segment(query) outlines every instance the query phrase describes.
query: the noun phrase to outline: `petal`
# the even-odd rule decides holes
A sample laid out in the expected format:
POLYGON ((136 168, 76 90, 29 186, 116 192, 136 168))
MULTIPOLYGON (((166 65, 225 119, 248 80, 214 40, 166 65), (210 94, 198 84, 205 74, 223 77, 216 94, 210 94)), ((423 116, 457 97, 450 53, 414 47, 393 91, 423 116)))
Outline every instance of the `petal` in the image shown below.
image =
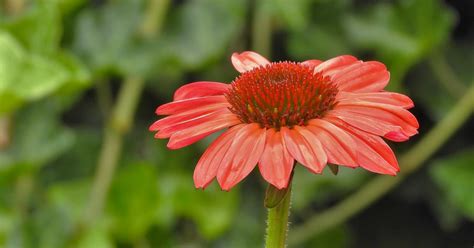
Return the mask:
POLYGON ((328 158, 328 162, 330 163, 352 167, 357 167, 357 162, 356 144, 350 136, 343 130, 331 123, 322 119, 313 119, 308 122, 307 129, 314 133, 318 139, 321 143, 323 148, 326 152, 328 158))
POLYGON ((235 136, 235 135, 241 128, 245 126, 244 124, 240 124, 231 128, 225 132, 215 140, 214 140, 201 157, 196 166, 193 177, 195 186, 197 188, 205 188, 214 178, 217 174, 217 171, 235 136))
POLYGON ((219 111, 224 109, 228 109, 229 104, 224 104, 218 103, 220 104, 212 104, 203 106, 198 108, 194 108, 187 111, 176 114, 171 115, 154 122, 149 128, 150 131, 157 131, 187 120, 189 120, 201 116, 211 113, 219 111))
POLYGON ((335 118, 329 118, 329 121, 343 129, 350 134, 357 145, 357 154, 358 152, 357 160, 358 164, 365 169, 377 173, 383 174, 396 175, 399 170, 398 162, 391 148, 379 137, 359 130, 335 118))
POLYGON ((317 73, 323 73, 324 76, 330 75, 335 71, 339 70, 339 69, 351 64, 352 64, 358 61, 358 59, 352 56, 348 55, 342 55, 325 61, 317 66, 315 68, 314 72, 317 73))
POLYGON ((358 93, 346 92, 340 91, 337 96, 337 101, 340 102, 349 103, 355 101, 364 101, 376 103, 380 103, 392 105, 400 107, 407 109, 412 108, 414 105, 413 101, 407 96, 402 94, 391 92, 380 92, 358 93))
POLYGON ((168 126, 160 130, 155 136, 155 138, 167 138, 171 136, 173 134, 180 131, 197 126, 200 124, 209 122, 216 119, 221 117, 223 115, 232 113, 229 110, 225 108, 218 111, 212 112, 192 118, 181 121, 168 126))
POLYGON ((292 157, 296 159, 297 161, 314 173, 321 173, 327 163, 327 158, 326 153, 323 149, 321 144, 317 137, 314 134, 304 127, 295 126, 292 130, 285 127, 280 128, 287 148, 292 157))
POLYGON ((179 89, 175 91, 174 97, 174 101, 182 100, 192 98, 198 97, 218 95, 222 95, 227 92, 230 86, 231 85, 217 82, 200 81, 202 82, 198 82, 190 83, 180 87, 179 89))
POLYGON ((264 66, 271 63, 268 60, 259 54, 251 51, 245 51, 247 52, 237 53, 233 53, 231 60, 236 70, 242 73, 249 71, 255 68, 260 66, 264 66))
POLYGON ((418 133, 417 128, 418 130, 419 125, 415 117, 407 110, 400 107, 396 107, 392 105, 358 101, 354 101, 349 103, 340 103, 328 114, 331 116, 333 115, 355 127, 370 133, 381 136, 394 141, 405 141, 410 137, 418 133))
POLYGON ((369 62, 356 63, 352 64, 341 69, 331 76, 332 81, 338 85, 339 90, 343 91, 356 92, 375 92, 383 90, 388 83, 390 78, 390 74, 387 70, 385 65, 379 62, 375 61, 367 61, 369 62))
POLYGON ((189 145, 207 136, 224 128, 238 124, 241 122, 235 115, 231 113, 232 114, 222 114, 209 121, 199 124, 177 132, 171 135, 170 139, 167 145, 168 148, 173 149, 178 149, 189 145))
POLYGON ((294 160, 288 152, 283 141, 281 132, 276 132, 273 128, 267 130, 266 135, 266 144, 258 165, 261 174, 265 180, 277 188, 280 189, 287 188, 291 174, 293 167, 294 160))
POLYGON ((266 138, 265 130, 261 128, 258 124, 248 124, 237 132, 230 147, 225 156, 221 164, 217 174, 217 179, 220 185, 223 190, 228 190, 238 183, 250 173, 254 169, 262 154, 265 146, 265 136, 266 138))
POLYGON ((313 69, 317 66, 323 62, 319 60, 307 60, 303 62, 301 62, 302 65, 310 67, 312 69, 313 69))
POLYGON ((175 101, 161 105, 155 111, 157 115, 169 115, 191 110, 191 109, 198 108, 214 104, 220 104, 229 106, 225 96, 207 96, 205 97, 201 97, 182 100, 175 101))

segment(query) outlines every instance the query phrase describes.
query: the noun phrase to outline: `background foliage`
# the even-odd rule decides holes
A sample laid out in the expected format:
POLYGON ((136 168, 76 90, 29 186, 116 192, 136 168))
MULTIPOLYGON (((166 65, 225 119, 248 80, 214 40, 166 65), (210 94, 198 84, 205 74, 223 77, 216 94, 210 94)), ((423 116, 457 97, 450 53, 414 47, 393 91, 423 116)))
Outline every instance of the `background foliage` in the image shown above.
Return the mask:
MULTIPOLYGON (((200 80, 230 82, 238 75, 231 66, 229 57, 232 52, 253 49, 275 60, 327 59, 342 54, 353 54, 363 59, 384 61, 391 72, 390 90, 403 92, 413 98, 416 105, 414 112, 421 124, 420 134, 405 144, 391 144, 399 155, 407 151, 444 117, 473 83, 474 50, 473 1, 407 0, 388 1, 312 0, 231 0, 194 0, 176 1, 154 0, 3 0, 0 11, 0 247, 262 247, 265 212, 262 204, 265 185, 257 172, 230 192, 222 192, 215 183, 204 191, 195 190, 192 183, 192 171, 199 157, 212 138, 178 151, 166 150, 166 141, 155 140, 146 128, 155 120, 154 107, 170 100, 175 89, 185 83, 200 80), (118 156, 118 168, 112 168, 110 188, 104 196, 91 194, 99 182, 108 182, 98 170, 99 156, 111 161, 118 156), (101 155, 108 136, 119 150, 101 155), (104 206, 93 207, 97 197, 104 206)), ((417 171, 381 199, 343 223, 317 233, 294 247, 423 247, 471 247, 474 241, 474 122, 471 118, 417 171)), ((336 177, 327 171, 320 177, 297 168, 295 176, 291 226, 299 226, 316 213, 328 208, 348 196, 375 176, 364 171, 343 169, 336 177)))

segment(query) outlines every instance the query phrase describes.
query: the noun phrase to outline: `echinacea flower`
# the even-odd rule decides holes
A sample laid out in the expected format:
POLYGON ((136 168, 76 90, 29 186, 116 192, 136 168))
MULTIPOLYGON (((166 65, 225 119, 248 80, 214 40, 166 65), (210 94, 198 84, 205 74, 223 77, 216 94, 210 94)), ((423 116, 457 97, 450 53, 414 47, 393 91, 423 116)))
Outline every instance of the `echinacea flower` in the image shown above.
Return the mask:
POLYGON ((150 126, 150 131, 157 131, 155 138, 170 138, 167 146, 172 150, 185 147, 219 130, 226 129, 207 149, 200 159, 194 171, 194 183, 197 188, 205 188, 215 177, 223 190, 228 190, 246 177, 257 165, 263 178, 278 189, 286 188, 289 183, 295 160, 314 173, 321 173, 327 163, 350 167, 360 167, 376 173, 394 175, 399 171, 397 160, 392 150, 381 137, 397 142, 404 141, 416 134, 419 126, 417 120, 407 109, 414 107, 411 99, 404 95, 383 90, 389 81, 390 75, 384 64, 376 61, 362 61, 348 55, 336 57, 326 61, 310 60, 299 63, 291 62, 271 62, 255 52, 248 51, 240 54, 234 53, 231 59, 236 70, 242 73, 229 84, 203 81, 184 85, 175 92, 173 102, 157 107, 156 114, 168 116, 157 121, 150 126))

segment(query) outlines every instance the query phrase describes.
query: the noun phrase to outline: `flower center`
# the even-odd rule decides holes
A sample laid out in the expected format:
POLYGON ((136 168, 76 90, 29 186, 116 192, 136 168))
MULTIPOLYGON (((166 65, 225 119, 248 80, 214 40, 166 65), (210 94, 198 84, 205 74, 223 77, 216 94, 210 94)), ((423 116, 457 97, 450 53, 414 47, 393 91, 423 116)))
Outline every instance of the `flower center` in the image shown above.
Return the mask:
POLYGON ((250 71, 243 73, 232 82, 230 91, 226 94, 227 101, 231 104, 230 110, 240 118, 242 122, 249 123, 259 123, 262 127, 279 129, 284 126, 291 127, 295 125, 306 125, 309 120, 316 118, 320 118, 336 104, 335 97, 338 91, 335 85, 333 85, 328 77, 324 77, 319 73, 314 74, 311 68, 297 63, 287 62, 279 62, 256 68, 250 71))

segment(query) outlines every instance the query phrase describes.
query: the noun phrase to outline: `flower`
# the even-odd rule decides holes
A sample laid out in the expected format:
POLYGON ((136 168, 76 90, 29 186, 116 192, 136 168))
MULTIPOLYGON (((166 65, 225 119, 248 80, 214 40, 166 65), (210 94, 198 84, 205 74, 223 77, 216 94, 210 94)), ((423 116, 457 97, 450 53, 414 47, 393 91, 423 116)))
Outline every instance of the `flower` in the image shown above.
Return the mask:
POLYGON ((360 167, 376 173, 394 175, 399 171, 397 160, 392 150, 381 137, 397 142, 404 141, 416 134, 419 126, 417 120, 407 109, 414 106, 410 98, 404 95, 383 90, 389 81, 390 75, 384 64, 376 61, 362 61, 350 55, 339 56, 326 61, 310 60, 299 63, 289 62, 271 62, 255 52, 233 53, 231 60, 235 69, 241 73, 231 84, 203 81, 184 85, 175 92, 173 102, 157 107, 156 114, 168 116, 157 121, 150 126, 150 131, 157 131, 155 138, 170 138, 167 146, 172 150, 185 147, 219 130, 226 129, 207 149, 200 159, 194 171, 194 183, 197 188, 205 188, 215 177, 223 190, 229 190, 248 175, 257 165, 263 178, 278 189, 286 188, 289 183, 295 160, 314 173, 321 173, 327 163, 351 167, 360 167))

